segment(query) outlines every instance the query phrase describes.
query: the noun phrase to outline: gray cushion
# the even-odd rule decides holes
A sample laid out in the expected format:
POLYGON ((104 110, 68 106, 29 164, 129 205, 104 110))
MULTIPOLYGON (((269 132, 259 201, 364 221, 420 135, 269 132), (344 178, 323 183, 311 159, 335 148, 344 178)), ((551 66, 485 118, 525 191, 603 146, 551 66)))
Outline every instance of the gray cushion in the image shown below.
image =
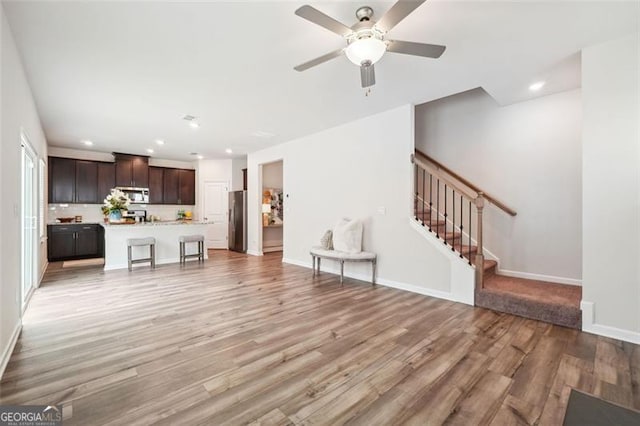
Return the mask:
POLYGON ((329 250, 333 250, 333 231, 328 229, 320 240, 320 244, 322 248, 329 250))
POLYGON ((145 238, 130 238, 126 240, 127 244, 127 246, 142 246, 155 244, 155 238, 153 237, 147 237, 145 238))
POLYGON ((195 242, 204 241, 204 236, 202 235, 184 235, 179 237, 179 242, 184 242, 186 243, 191 242, 195 242))
POLYGON ((310 252, 313 255, 329 258, 341 260, 371 260, 376 259, 376 253, 366 252, 362 251, 357 253, 351 253, 334 250, 327 250, 322 247, 318 246, 313 246, 310 252))

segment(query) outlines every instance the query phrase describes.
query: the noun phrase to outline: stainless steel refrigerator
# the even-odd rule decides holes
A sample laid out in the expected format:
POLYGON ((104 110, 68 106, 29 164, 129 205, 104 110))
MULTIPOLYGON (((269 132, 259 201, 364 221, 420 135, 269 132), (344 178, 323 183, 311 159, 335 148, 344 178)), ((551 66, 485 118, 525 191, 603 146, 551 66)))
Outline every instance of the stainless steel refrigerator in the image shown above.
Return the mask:
POLYGON ((247 191, 231 191, 229 194, 229 231, 228 233, 229 249, 235 251, 245 253, 247 250, 247 191))

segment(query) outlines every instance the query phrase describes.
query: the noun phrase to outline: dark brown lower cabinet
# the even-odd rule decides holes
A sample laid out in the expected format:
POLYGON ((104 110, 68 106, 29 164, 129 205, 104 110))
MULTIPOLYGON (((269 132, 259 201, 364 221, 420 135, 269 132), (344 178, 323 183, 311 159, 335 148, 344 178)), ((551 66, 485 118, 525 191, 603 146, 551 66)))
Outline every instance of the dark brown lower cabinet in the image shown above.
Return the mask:
POLYGON ((56 261, 95 258, 104 257, 104 230, 102 226, 95 224, 61 224, 61 225, 48 225, 48 258, 49 262, 56 261))

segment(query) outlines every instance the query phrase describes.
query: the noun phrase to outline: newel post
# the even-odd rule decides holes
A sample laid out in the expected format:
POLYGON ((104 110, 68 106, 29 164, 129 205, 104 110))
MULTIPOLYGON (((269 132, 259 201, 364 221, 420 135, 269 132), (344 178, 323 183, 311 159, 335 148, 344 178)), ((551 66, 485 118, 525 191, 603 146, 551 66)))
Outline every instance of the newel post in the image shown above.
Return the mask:
POLYGON ((477 249, 475 258, 476 274, 476 289, 482 289, 483 287, 484 264, 483 245, 483 211, 485 200, 482 192, 478 192, 478 196, 475 200, 475 204, 477 209, 477 239, 476 237, 477 249))

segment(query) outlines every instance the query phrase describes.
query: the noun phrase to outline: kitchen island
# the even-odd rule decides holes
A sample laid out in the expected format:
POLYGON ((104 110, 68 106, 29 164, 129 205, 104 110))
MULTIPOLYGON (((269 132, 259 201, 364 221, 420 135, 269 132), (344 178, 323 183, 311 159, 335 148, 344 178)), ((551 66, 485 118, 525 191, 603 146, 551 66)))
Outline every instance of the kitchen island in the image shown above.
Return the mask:
MULTIPOLYGON (((128 265, 127 258, 127 248, 126 239, 131 238, 139 238, 154 237, 156 241, 155 252, 156 264, 179 263, 179 236, 200 234, 206 236, 208 226, 214 222, 185 221, 173 221, 169 222, 147 222, 131 224, 113 224, 107 223, 103 224, 105 244, 104 251, 105 265, 104 270, 126 269, 128 265)), ((133 259, 149 257, 149 247, 132 247, 133 259)), ((186 254, 192 254, 197 252, 197 244, 186 244, 186 254)), ((140 264, 133 267, 148 267, 148 264, 140 264)), ((207 258, 206 243, 204 257, 207 258)), ((198 261, 192 258, 187 260, 198 261)))

